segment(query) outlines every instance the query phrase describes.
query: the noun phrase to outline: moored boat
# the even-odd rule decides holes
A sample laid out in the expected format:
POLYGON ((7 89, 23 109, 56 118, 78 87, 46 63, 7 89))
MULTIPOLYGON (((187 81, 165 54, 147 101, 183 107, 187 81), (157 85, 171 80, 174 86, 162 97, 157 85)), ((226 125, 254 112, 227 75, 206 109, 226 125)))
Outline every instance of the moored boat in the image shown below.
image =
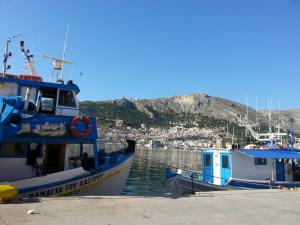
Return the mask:
POLYGON ((177 194, 192 193, 200 191, 211 191, 237 189, 258 189, 281 188, 300 188, 300 151, 295 149, 289 148, 282 149, 276 148, 272 149, 206 149, 201 153, 202 167, 202 171, 198 172, 178 170, 179 171, 173 171, 169 167, 167 170, 167 178, 170 184, 171 190, 172 193, 177 194))
MULTIPOLYGON (((121 193, 127 179, 132 164, 136 141, 128 140, 126 146, 118 151, 111 153, 106 153, 104 149, 99 149, 97 145, 98 136, 96 118, 88 115, 79 115, 79 104, 76 97, 80 90, 78 86, 69 80, 66 85, 60 76, 56 83, 44 82, 42 78, 36 73, 29 50, 25 49, 24 42, 21 42, 20 47, 30 69, 31 75, 8 75, 7 70, 11 67, 6 64, 10 55, 8 47, 11 40, 8 40, 4 56, 4 68, 0 76, 0 200, 7 201, 23 198, 60 196, 67 195, 116 195, 121 193)), ((54 61, 55 69, 58 75, 62 72, 63 64, 69 62, 51 57, 54 61)))

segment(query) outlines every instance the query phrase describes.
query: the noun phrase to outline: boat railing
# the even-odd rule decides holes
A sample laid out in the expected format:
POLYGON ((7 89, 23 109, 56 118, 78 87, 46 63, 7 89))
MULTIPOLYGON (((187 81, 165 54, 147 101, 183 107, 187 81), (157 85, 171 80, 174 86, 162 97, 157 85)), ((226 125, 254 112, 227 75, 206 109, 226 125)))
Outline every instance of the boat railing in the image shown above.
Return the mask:
POLYGON ((65 111, 67 110, 68 112, 72 111, 72 116, 78 115, 79 114, 79 110, 78 108, 68 107, 60 106, 56 106, 55 108, 54 106, 55 114, 58 116, 64 116, 66 115, 65 111))
POLYGON ((210 175, 204 174, 203 172, 197 171, 187 171, 189 170, 180 171, 180 168, 178 172, 177 170, 177 174, 181 174, 183 177, 198 181, 212 183, 207 180, 214 179, 218 179, 222 180, 226 183, 230 181, 232 179, 230 178, 226 178, 210 175))
POLYGON ((203 181, 204 179, 203 173, 202 173, 199 171, 188 170, 184 170, 178 169, 177 174, 181 174, 184 177, 189 178, 200 181, 203 181))
POLYGON ((97 140, 97 145, 98 149, 103 150, 105 150, 106 153, 112 153, 118 151, 123 148, 126 148, 127 146, 127 144, 126 143, 121 141, 115 142, 116 141, 112 142, 100 140, 97 140))

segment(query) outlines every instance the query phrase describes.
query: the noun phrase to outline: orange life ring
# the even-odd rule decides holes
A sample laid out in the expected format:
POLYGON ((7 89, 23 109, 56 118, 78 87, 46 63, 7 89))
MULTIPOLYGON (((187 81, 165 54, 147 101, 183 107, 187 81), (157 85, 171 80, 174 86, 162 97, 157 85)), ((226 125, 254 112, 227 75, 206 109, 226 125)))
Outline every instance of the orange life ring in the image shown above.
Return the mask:
POLYGON ((71 124, 71 134, 75 137, 86 137, 91 133, 92 127, 92 123, 89 117, 84 115, 82 116, 77 116, 72 119, 71 124), (77 128, 76 124, 81 121, 84 122, 86 124, 86 128, 85 131, 78 131, 77 128))

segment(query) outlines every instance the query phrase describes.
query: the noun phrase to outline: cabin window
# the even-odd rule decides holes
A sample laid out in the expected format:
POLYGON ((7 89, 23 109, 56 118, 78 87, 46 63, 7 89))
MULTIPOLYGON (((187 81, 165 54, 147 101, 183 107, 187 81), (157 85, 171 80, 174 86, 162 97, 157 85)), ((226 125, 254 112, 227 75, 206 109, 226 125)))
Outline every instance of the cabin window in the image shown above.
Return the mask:
POLYGON ((28 148, 28 144, 24 143, 16 143, 18 144, 12 143, 7 143, 5 142, 0 144, 0 156, 5 157, 25 157, 28 148))
POLYGON ((229 157, 227 155, 223 155, 222 158, 222 168, 227 168, 228 170, 229 166, 229 157))
POLYGON ((254 161, 255 161, 255 165, 267 165, 267 159, 265 158, 255 158, 254 161))
POLYGON ((58 105, 63 106, 72 107, 76 107, 76 103, 74 98, 73 93, 72 91, 64 90, 59 90, 59 98, 58 105))
POLYGON ((41 97, 41 110, 48 112, 52 112, 54 108, 54 100, 53 98, 41 97))
POLYGON ((57 93, 57 89, 51 88, 41 88, 40 91, 41 91, 40 106, 40 112, 48 114, 54 114, 55 112, 56 101, 57 93))
POLYGON ((1 86, 0 91, 0 95, 3 96, 13 96, 17 95, 18 87, 16 83, 2 82, 1 81, 0 88, 1 86))
POLYGON ((205 155, 205 166, 211 166, 211 155, 205 155))

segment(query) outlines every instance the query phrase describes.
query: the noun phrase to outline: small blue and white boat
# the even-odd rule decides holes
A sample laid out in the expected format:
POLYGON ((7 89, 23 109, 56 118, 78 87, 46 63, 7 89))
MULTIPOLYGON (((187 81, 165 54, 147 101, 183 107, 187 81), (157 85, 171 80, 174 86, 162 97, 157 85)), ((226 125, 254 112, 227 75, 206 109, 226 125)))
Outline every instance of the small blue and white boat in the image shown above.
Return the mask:
MULTIPOLYGON (((32 56, 24 47, 24 42, 21 42, 20 47, 32 74, 26 75, 11 75, 6 73, 8 69, 7 60, 11 55, 8 51, 8 47, 11 40, 7 42, 4 58, 4 69, 0 76, 0 201, 8 201, 21 198, 44 197, 71 195, 116 195, 121 193, 128 177, 132 162, 135 148, 135 141, 128 141, 128 145, 116 152, 109 154, 98 148, 97 143, 98 135, 97 131, 96 118, 85 115, 79 115, 79 104, 76 97, 80 90, 77 85, 70 81, 65 84, 60 76, 56 83, 43 82, 42 78, 35 71, 32 60, 32 56)), ((61 75, 63 64, 70 62, 64 60, 48 57, 54 61, 54 72, 61 75)))
POLYGON ((172 193, 177 194, 192 193, 200 191, 210 191, 236 189, 252 189, 287 188, 296 188, 300 187, 300 151, 291 148, 279 149, 281 148, 261 149, 215 149, 205 149, 201 155, 202 172, 197 172, 185 171, 180 169, 175 172, 171 169, 167 167, 167 178, 170 184, 171 190, 172 193))

